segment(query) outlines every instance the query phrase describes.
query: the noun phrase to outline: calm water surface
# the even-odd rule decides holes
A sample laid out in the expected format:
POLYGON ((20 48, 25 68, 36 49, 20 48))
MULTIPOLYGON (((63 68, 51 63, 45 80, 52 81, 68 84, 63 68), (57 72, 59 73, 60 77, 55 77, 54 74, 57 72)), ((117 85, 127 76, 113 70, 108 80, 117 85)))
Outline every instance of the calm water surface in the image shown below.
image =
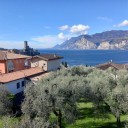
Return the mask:
POLYGON ((66 61, 70 66, 79 65, 88 65, 92 66, 103 63, 107 62, 111 60, 113 60, 113 62, 118 63, 128 63, 128 50, 52 50, 40 49, 39 51, 42 53, 54 53, 64 57, 65 58, 61 60, 64 61, 66 61))

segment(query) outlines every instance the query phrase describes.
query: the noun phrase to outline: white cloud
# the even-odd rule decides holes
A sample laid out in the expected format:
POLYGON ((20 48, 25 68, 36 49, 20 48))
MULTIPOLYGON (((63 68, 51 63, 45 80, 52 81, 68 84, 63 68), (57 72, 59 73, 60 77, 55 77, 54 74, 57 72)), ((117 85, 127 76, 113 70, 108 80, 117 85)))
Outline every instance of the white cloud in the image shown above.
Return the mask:
POLYGON ((31 38, 31 41, 34 41, 35 44, 39 44, 37 46, 41 45, 40 46, 40 48, 50 48, 56 45, 56 44, 60 44, 69 39, 72 37, 74 37, 82 34, 86 34, 88 29, 91 28, 87 25, 84 25, 80 24, 78 25, 74 25, 70 27, 67 25, 65 25, 58 28, 61 30, 67 30, 67 29, 69 30, 65 32, 67 33, 64 33, 62 32, 56 35, 49 35, 39 36, 31 38))
POLYGON ((63 31, 69 29, 69 26, 67 25, 62 25, 64 26, 60 26, 59 29, 63 31))
POLYGON ((24 47, 24 41, 8 41, 0 40, 0 47, 3 48, 7 49, 11 49, 15 48, 20 49, 24 47))
MULTIPOLYGON (((0 40, 0 48, 11 49, 23 49, 24 47, 24 41, 10 41, 0 40)), ((32 48, 36 49, 37 48, 42 48, 42 44, 36 42, 30 41, 28 41, 28 45, 32 48)))
POLYGON ((58 36, 58 38, 62 40, 66 40, 68 38, 63 34, 65 33, 59 33, 58 36))
POLYGON ((46 36, 41 36, 32 38, 33 41, 44 42, 44 43, 47 42, 52 42, 56 41, 56 37, 54 36, 48 35, 44 35, 46 36))
POLYGON ((99 16, 98 15, 97 19, 105 21, 111 21, 113 20, 107 17, 99 16))
POLYGON ((113 26, 115 27, 121 27, 128 26, 128 20, 125 20, 120 23, 116 25, 113 26))
POLYGON ((71 35, 64 35, 64 33, 60 33, 57 35, 48 35, 35 37, 30 40, 34 41, 37 45, 39 43, 42 49, 43 48, 50 48, 56 45, 56 44, 60 44, 67 40, 67 39, 71 38, 71 35))
POLYGON ((87 34, 87 31, 90 27, 88 25, 84 25, 80 24, 78 25, 74 25, 70 28, 70 32, 74 34, 87 34))
POLYGON ((58 37, 55 35, 44 35, 46 36, 41 36, 32 38, 31 40, 37 42, 38 42, 42 44, 42 47, 40 48, 48 48, 52 47, 57 44, 59 43, 58 37))
MULTIPOLYGON (((72 37, 74 37, 78 36, 82 34, 86 34, 88 29, 91 28, 87 25, 77 24, 79 25, 74 25, 70 27, 71 26, 65 25, 60 27, 61 30, 65 30, 68 29, 68 31, 62 32, 58 34, 54 35, 48 35, 40 36, 32 37, 28 42, 29 46, 35 49, 36 48, 50 48, 56 45, 56 44, 60 44, 69 39, 72 37)), ((13 41, 3 40, 3 36, 0 36, 0 47, 10 49, 16 48, 17 49, 23 49, 24 47, 24 41, 13 41)), ((51 28, 49 26, 45 26, 46 30, 47 29, 51 28)))
POLYGON ((49 48, 55 46, 57 44, 59 44, 63 42, 68 39, 68 36, 63 34, 64 33, 60 33, 57 35, 48 35, 36 37, 32 38, 31 40, 37 43, 39 42, 42 47, 40 48, 49 48))

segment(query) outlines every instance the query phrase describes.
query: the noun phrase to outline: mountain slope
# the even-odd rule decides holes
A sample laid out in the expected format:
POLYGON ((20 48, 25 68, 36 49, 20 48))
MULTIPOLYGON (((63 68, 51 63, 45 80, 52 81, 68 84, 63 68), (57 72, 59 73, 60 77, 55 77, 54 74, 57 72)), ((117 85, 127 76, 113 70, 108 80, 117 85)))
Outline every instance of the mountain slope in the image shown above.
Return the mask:
POLYGON ((82 35, 77 37, 73 37, 70 39, 66 41, 60 45, 55 46, 54 49, 82 49, 80 50, 89 49, 128 49, 128 31, 118 30, 111 30, 113 31, 108 31, 100 33, 98 33, 91 35, 82 35))

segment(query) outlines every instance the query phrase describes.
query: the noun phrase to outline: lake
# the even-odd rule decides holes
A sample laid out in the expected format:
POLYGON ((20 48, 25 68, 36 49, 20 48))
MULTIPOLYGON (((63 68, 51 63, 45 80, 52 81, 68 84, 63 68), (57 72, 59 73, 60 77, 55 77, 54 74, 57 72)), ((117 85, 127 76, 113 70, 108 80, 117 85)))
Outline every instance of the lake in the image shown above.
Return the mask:
POLYGON ((85 65, 92 66, 103 63, 107 62, 111 60, 116 63, 128 63, 128 50, 51 50, 43 49, 39 49, 39 52, 42 53, 54 53, 56 54, 65 57, 61 60, 64 61, 65 61, 69 64, 68 65, 72 66, 77 65, 85 65))

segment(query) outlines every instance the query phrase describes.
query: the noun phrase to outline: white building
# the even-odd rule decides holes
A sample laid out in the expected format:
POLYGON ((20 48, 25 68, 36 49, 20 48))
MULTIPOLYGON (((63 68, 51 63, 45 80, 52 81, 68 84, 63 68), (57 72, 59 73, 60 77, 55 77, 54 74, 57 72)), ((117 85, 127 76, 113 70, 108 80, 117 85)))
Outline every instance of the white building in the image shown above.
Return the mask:
POLYGON ((51 71, 56 70, 60 68, 60 59, 64 57, 61 57, 54 54, 48 54, 38 55, 31 58, 30 56, 25 56, 23 55, 6 52, 0 52, 0 84, 2 84, 6 86, 9 92, 13 94, 17 94, 24 91, 24 88, 28 80, 35 82, 44 75, 44 77, 47 71, 51 71), (10 70, 8 73, 7 67, 7 63, 6 60, 9 60, 9 66, 8 66, 10 70))
POLYGON ((45 71, 52 71, 56 70, 60 68, 60 63, 61 63, 60 59, 64 58, 63 57, 53 54, 41 54, 43 55, 38 55, 33 57, 31 60, 31 67, 39 67, 43 69, 45 71))
POLYGON ((2 84, 6 86, 8 91, 13 94, 16 94, 24 91, 24 88, 26 84, 28 81, 29 79, 30 81, 32 77, 33 80, 33 78, 46 73, 45 72, 45 71, 38 67, 34 67, 36 68, 31 68, 27 69, 14 72, 4 74, 0 74, 0 84, 2 84))

